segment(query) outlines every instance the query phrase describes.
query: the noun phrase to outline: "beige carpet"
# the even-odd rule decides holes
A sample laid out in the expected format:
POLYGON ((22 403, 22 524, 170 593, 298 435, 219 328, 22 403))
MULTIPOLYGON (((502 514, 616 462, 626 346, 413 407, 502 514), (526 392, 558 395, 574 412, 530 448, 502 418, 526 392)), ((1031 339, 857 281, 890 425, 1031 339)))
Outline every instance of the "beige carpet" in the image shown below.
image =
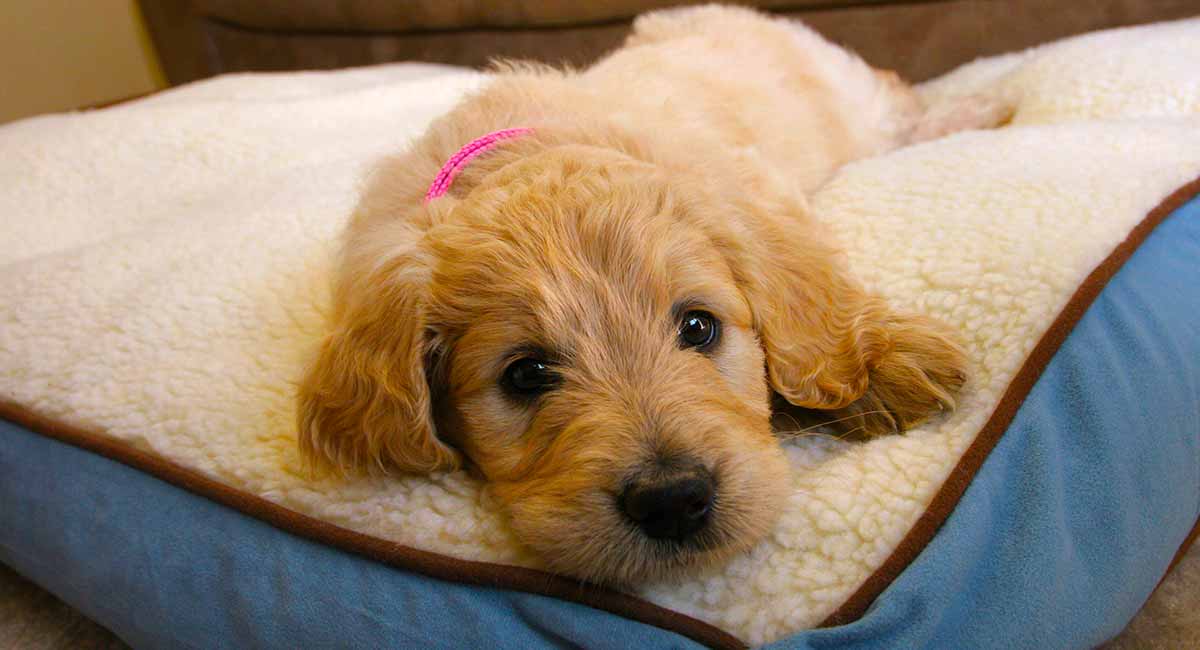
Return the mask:
MULTIPOLYGON (((61 601, 23 578, 0 563, 0 649, 17 648, 32 650, 120 649, 129 647, 106 629, 89 620, 61 601)), ((1200 544, 1196 544, 1122 634, 1102 647, 1106 650, 1146 650, 1190 648, 1200 648, 1200 544)))
POLYGON ((1195 543, 1189 551, 1122 634, 1102 647, 1106 650, 1124 650, 1200 648, 1200 543, 1195 543))
POLYGON ((81 615, 76 610, 22 577, 5 565, 0 564, 0 649, 49 650, 123 649, 129 647, 106 629, 81 615))

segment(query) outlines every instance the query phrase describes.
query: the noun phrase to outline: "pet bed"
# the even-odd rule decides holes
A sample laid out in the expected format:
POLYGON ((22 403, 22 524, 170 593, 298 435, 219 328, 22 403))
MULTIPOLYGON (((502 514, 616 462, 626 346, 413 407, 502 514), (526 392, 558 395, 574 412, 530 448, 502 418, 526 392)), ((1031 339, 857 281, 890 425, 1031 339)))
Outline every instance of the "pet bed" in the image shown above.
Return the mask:
POLYGON ((856 444, 811 435, 788 442, 794 493, 775 532, 751 553, 697 577, 618 593, 543 573, 464 474, 426 478, 312 480, 295 455, 291 395, 305 355, 320 335, 337 232, 353 206, 358 183, 371 161, 400 147, 485 77, 454 69, 403 64, 341 72, 226 76, 99 112, 28 119, 0 130, 0 415, 0 559, 138 646, 577 645, 600 647, 773 644, 778 647, 1089 646, 1113 635, 1131 618, 1189 540, 1200 505, 1200 186, 1200 19, 1097 33, 966 66, 921 88, 931 103, 978 91, 1001 93, 1017 102, 1013 123, 999 130, 963 133, 850 165, 813 198, 814 211, 845 243, 855 273, 897 305, 938 317, 960 329, 971 357, 971 378, 956 412, 905 434, 856 444))

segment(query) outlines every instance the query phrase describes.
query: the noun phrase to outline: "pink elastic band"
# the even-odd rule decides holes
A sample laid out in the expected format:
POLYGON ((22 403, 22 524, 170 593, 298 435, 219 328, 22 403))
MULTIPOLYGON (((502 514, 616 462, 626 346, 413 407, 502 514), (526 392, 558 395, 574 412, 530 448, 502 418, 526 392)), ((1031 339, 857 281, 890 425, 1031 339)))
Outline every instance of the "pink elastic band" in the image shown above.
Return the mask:
POLYGON ((490 149, 503 140, 528 134, 532 132, 533 128, 523 127, 495 131, 472 141, 464 146, 445 163, 431 184, 425 197, 426 203, 447 193, 454 179, 469 162, 475 157, 490 149))

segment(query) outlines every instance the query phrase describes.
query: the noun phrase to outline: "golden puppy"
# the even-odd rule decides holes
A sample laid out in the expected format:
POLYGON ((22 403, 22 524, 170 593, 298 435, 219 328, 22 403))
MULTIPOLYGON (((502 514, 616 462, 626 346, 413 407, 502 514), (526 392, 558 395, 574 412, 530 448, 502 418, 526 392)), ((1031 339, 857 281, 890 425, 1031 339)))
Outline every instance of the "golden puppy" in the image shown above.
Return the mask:
POLYGON ((994 121, 994 115, 949 115, 929 124, 915 95, 891 73, 880 73, 801 25, 734 8, 704 7, 646 14, 623 47, 582 73, 513 65, 435 124, 409 151, 377 169, 348 229, 335 287, 331 331, 301 383, 298 407, 299 443, 308 459, 343 471, 428 472, 470 467, 508 512, 513 530, 551 569, 594 581, 622 584, 665 576, 726 558, 750 547, 771 528, 790 482, 788 465, 769 424, 774 393, 800 408, 825 410, 871 435, 900 430, 950 406, 963 380, 963 355, 942 328, 927 319, 895 312, 848 277, 833 245, 807 212, 805 196, 843 163, 954 129, 994 121), (510 128, 526 129, 457 166, 440 193, 429 188, 446 161, 479 136, 510 128))

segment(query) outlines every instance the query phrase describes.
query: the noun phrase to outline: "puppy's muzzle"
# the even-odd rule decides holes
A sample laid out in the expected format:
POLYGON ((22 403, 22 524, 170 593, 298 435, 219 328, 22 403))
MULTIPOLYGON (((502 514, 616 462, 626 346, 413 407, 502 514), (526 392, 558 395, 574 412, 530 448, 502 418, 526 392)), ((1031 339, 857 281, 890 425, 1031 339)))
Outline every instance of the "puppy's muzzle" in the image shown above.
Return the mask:
POLYGON ((626 516, 632 521, 650 538, 664 540, 685 541, 707 525, 716 496, 715 485, 711 475, 703 469, 690 469, 683 471, 659 472, 652 476, 640 476, 628 483, 619 498, 619 503, 626 516))

